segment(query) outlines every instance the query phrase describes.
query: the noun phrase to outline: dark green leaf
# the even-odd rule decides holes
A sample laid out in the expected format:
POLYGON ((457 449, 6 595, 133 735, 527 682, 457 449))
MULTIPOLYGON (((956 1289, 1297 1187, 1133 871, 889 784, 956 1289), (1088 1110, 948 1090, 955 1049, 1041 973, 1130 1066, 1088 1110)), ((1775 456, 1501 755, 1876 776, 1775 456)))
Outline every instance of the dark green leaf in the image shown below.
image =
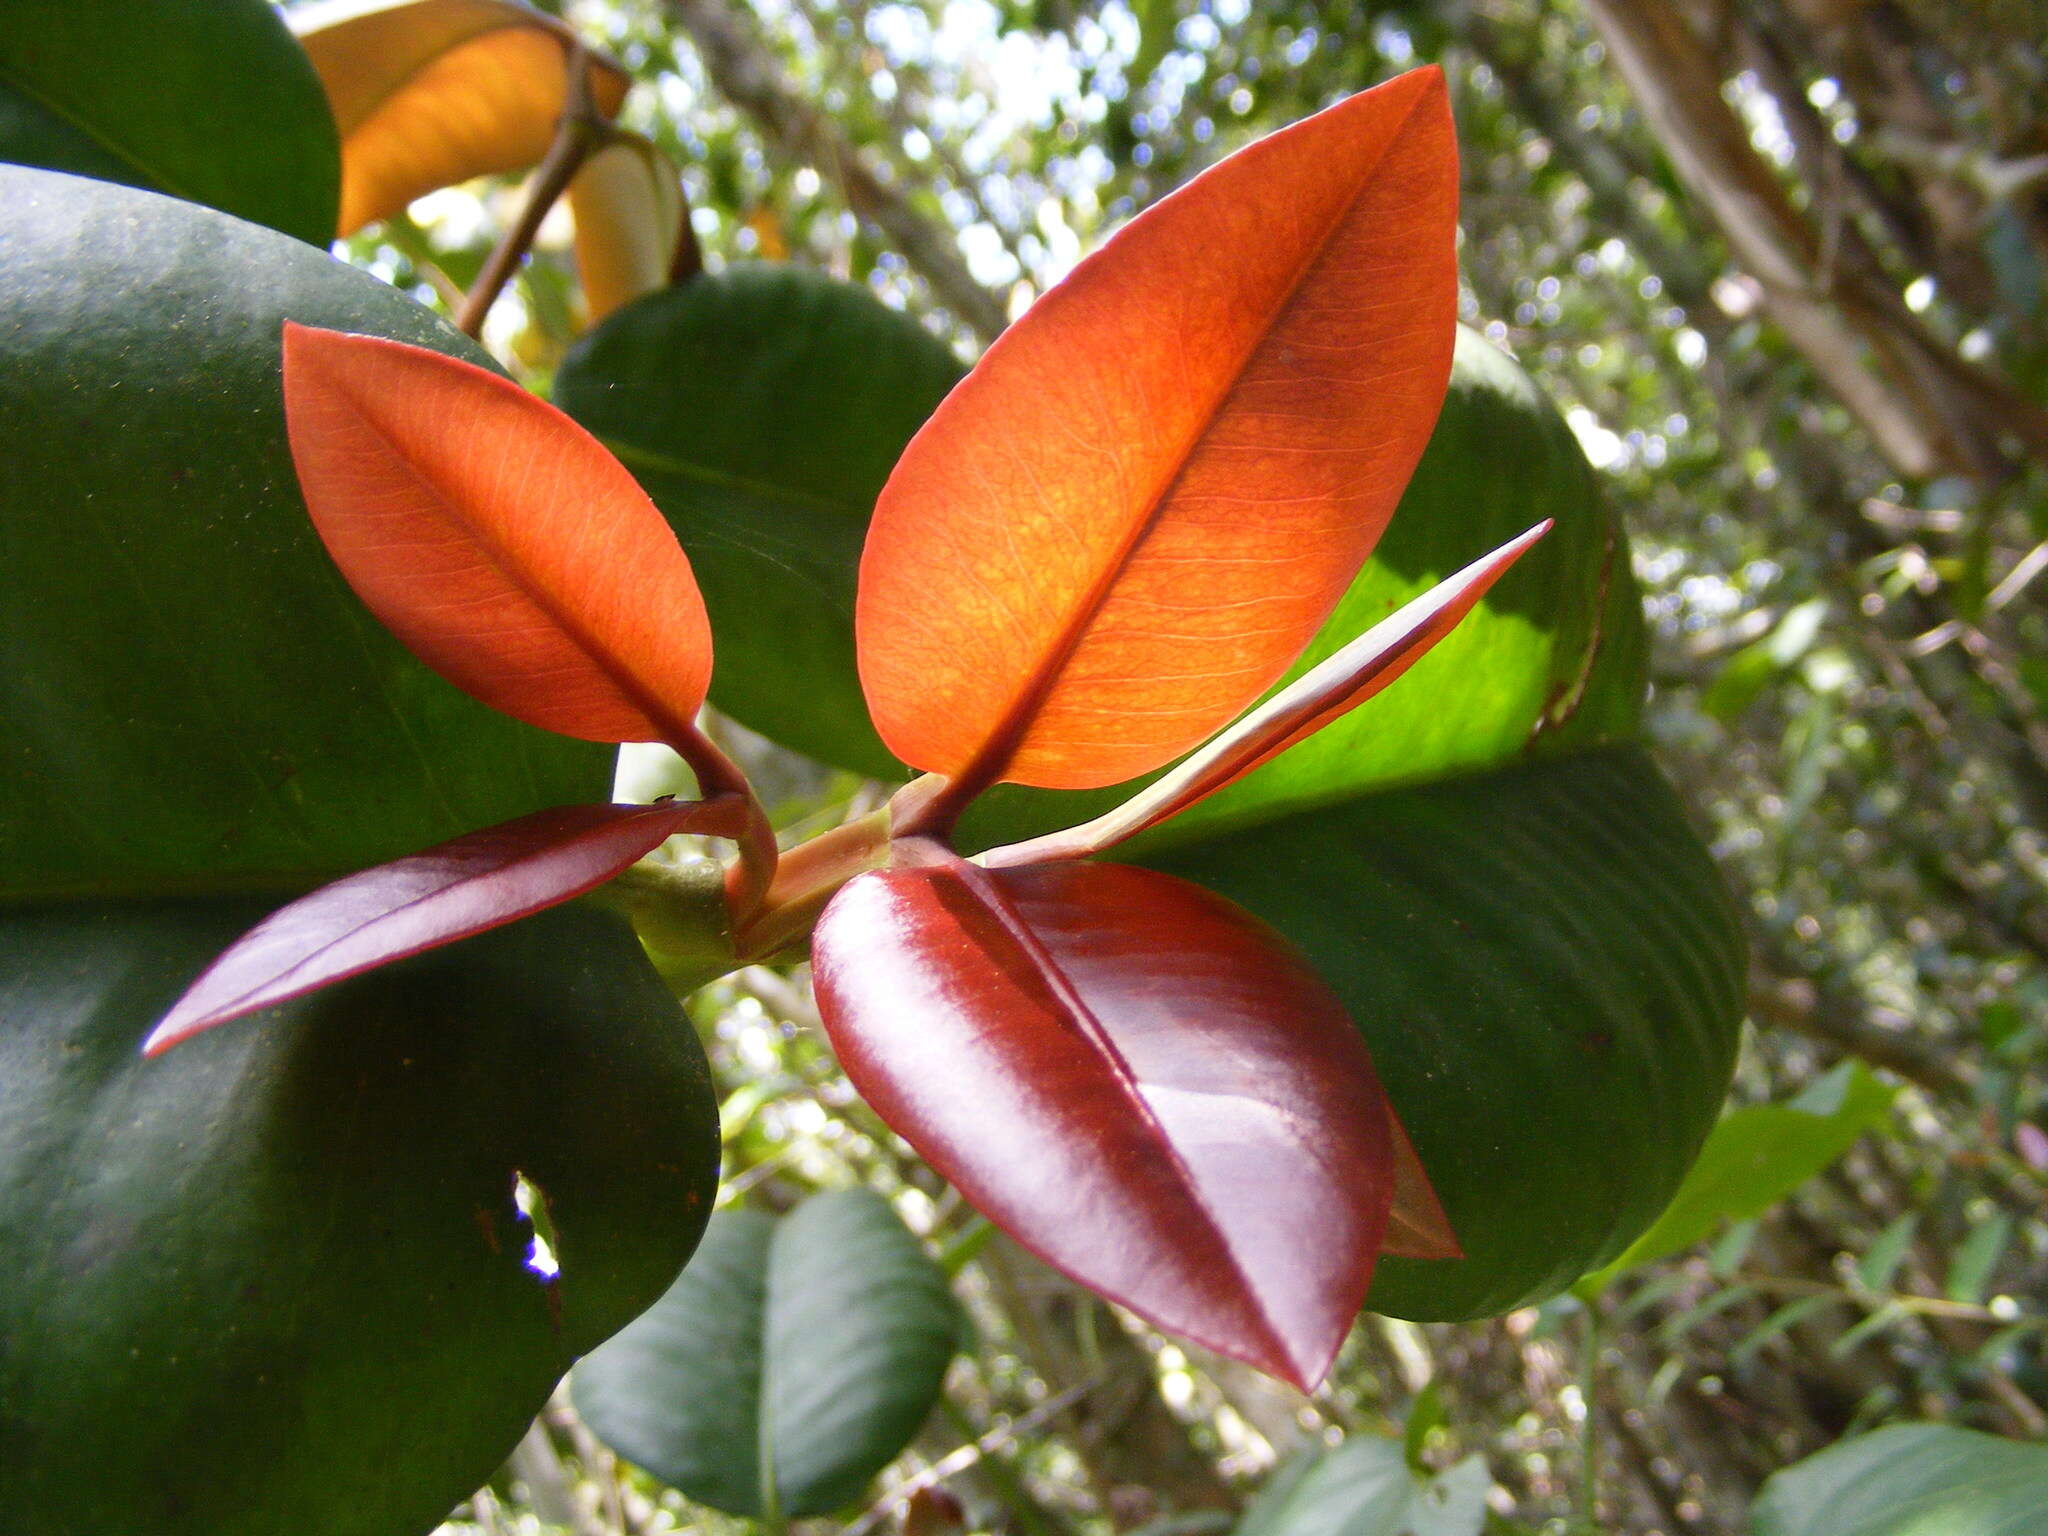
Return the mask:
POLYGON ((257 0, 15 0, 0 31, 0 159, 129 184, 213 207, 325 248, 335 235, 340 185, 339 139, 321 86, 302 50, 271 3, 257 0))
POLYGON ((815 1195, 782 1219, 745 1209, 718 1213, 695 1260, 650 1312, 577 1367, 572 1382, 578 1411, 607 1445, 699 1502, 745 1517, 768 1514, 768 1492, 783 1517, 819 1516, 852 1499, 907 1445, 937 1400, 960 1323, 942 1274, 884 1200, 863 1190, 815 1195))
POLYGON ((2048 1447, 2009 1442, 1976 1432, 1943 1425, 1903 1423, 1842 1443, 1774 1474, 1765 1484, 1754 1510, 1754 1536, 2037 1536, 2048 1508, 2048 1447))
POLYGON ((661 1293, 689 1253, 708 1211, 718 1164, 715 1109, 701 1048, 622 923, 600 912, 567 907, 298 1000, 144 1061, 137 1045, 190 976, 259 912, 242 902, 18 910, 0 923, 0 1304, 0 1508, 16 1536, 132 1531, 164 1536, 400 1536, 429 1530, 503 1459, 574 1356, 605 1338, 661 1293), (562 1273, 549 1285, 526 1265, 531 1234, 512 1205, 519 1172, 545 1195, 562 1273))
POLYGON ((610 750, 528 729, 477 703, 420 665, 365 611, 334 569, 306 517, 288 455, 281 413, 278 352, 283 318, 388 336, 481 360, 481 354, 397 292, 296 242, 195 206, 105 183, 0 165, 0 443, 0 718, 8 722, 8 750, 0 756, 0 892, 113 895, 299 888, 546 805, 603 798, 610 750))
POLYGON ((1742 1013, 1743 950, 1731 905, 1670 789, 1640 748, 1609 748, 1415 789, 1393 791, 1164 854, 1152 862, 1240 901, 1303 947, 1367 1036, 1378 1069, 1468 1255, 1455 1261, 1381 1260, 1368 1305, 1406 1317, 1463 1318, 1495 1313, 1553 1293, 1618 1253, 1668 1202, 1712 1123, 1726 1089, 1742 1013))
POLYGON ((1601 1276, 1588 1278, 1595 1288, 1621 1272, 1688 1247, 1715 1231, 1724 1222, 1756 1218, 1842 1156, 1863 1134, 1888 1120, 1895 1090, 1880 1082, 1859 1061, 1842 1064, 1785 1104, 1751 1106, 1731 1112, 1715 1125, 1692 1169, 1664 1212, 1601 1276))
POLYGON ((573 349, 557 374, 554 399, 617 452, 674 525, 697 571, 719 646, 712 700, 743 723, 809 755, 878 775, 902 774, 870 726, 854 672, 852 614, 859 553, 874 501, 902 448, 963 370, 946 345, 860 288, 795 267, 741 266, 650 296, 621 310, 573 349))

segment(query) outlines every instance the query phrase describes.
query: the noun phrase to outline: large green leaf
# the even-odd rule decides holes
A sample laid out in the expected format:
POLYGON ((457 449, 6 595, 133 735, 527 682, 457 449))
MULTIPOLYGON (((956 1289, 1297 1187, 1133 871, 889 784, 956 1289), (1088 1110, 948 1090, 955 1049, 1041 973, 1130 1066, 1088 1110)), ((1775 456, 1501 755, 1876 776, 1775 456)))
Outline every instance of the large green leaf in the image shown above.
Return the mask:
POLYGON ((903 1450, 935 1404, 960 1326, 943 1274, 882 1198, 863 1190, 814 1195, 781 1219, 746 1209, 716 1214, 698 1255, 666 1295, 640 1319, 578 1366, 571 1381, 579 1413, 610 1447, 703 1504, 757 1518, 773 1503, 785 1519, 825 1514, 859 1495, 871 1477, 903 1450))
POLYGON ((216 208, 325 247, 335 235, 340 185, 339 141, 324 93, 307 58, 274 7, 261 0, 9 0, 0 30, 0 159, 129 184, 216 208))
POLYGON ((1479 1536, 1487 1515, 1486 1495, 1492 1483, 1482 1458, 1473 1457, 1436 1476, 1419 1476, 1408 1464, 1400 1441, 1362 1434, 1333 1449, 1308 1452, 1281 1469, 1247 1509, 1233 1536, 1479 1536))
POLYGON ((1664 1208, 1710 1128, 1727 1087, 1742 1011, 1743 948, 1730 901, 1669 787, 1640 748, 1612 747, 1364 798, 1168 852, 1149 862, 1235 898, 1300 944, 1349 1008, 1467 1253, 1460 1261, 1382 1260, 1368 1302, 1374 1309, 1419 1319, 1485 1316, 1556 1292, 1614 1256, 1664 1208))
POLYGON ((1953 1426, 1903 1423, 1842 1443, 1780 1471, 1767 1481, 1753 1511, 1753 1536, 2039 1536, 2048 1515, 2048 1447, 2010 1442, 1953 1426))
MULTIPOLYGON (((1279 685, 1291 681, 1432 585, 1547 517, 1556 525, 1490 592, 1464 622, 1386 693, 1133 845, 1156 849, 1363 793, 1630 735, 1637 724, 1646 676, 1642 621, 1626 541, 1569 429, 1524 372, 1477 333, 1461 329, 1449 393, 1438 426, 1383 539, 1324 628, 1279 685)), ((1129 786, 1075 795, 1004 786, 979 800, 961 824, 965 844, 985 847, 1069 825, 1121 802, 1129 786)))
POLYGON ((1608 1268, 1585 1282, 1595 1290, 1623 1271, 1685 1248, 1713 1233, 1723 1222, 1756 1218, 1843 1155, 1866 1133, 1888 1121, 1896 1091, 1877 1080, 1861 1062, 1847 1062, 1807 1086, 1799 1095, 1782 1104, 1753 1105, 1732 1111, 1717 1123, 1668 1208, 1608 1268))
POLYGON ((855 674, 851 618, 859 553, 872 505, 900 451, 963 370, 949 349, 908 317, 885 307, 866 290, 796 267, 740 266, 642 299, 614 315, 569 353, 556 377, 555 401, 613 448, 673 523, 697 571, 720 647, 712 700, 743 723, 809 755, 885 777, 902 773, 870 726, 855 674))
POLYGON ((256 914, 245 903, 21 909, 0 920, 0 1367, 0 1508, 17 1536, 144 1532, 164 1536, 398 1536, 429 1530, 500 1462, 575 1355, 599 1342, 659 1295, 688 1255, 709 1209, 717 1165, 716 1111, 700 1046, 621 922, 593 910, 567 907, 255 1016, 145 1062, 137 1043, 195 970, 256 914), (528 1267, 530 1232, 512 1205, 520 1172, 545 1195, 561 1276, 550 1284, 528 1267))
POLYGON ((185 202, 54 173, 0 165, 0 464, 0 716, 8 725, 0 766, 0 894, 129 895, 300 887, 547 804, 603 797, 610 751, 538 732, 488 710, 423 668, 366 612, 332 567, 303 510, 285 441, 279 385, 280 329, 284 318, 393 337, 481 360, 481 354, 400 293, 297 242, 185 202))

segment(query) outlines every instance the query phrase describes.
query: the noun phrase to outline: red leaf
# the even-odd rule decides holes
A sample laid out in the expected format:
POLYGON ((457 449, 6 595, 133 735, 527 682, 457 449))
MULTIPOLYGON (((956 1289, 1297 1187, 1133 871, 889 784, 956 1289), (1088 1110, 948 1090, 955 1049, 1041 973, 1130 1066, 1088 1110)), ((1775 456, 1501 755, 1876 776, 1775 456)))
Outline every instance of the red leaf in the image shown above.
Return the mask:
POLYGON ((491 372, 422 348, 287 323, 284 341, 285 401, 293 455, 312 519, 341 571, 372 611, 420 658, 484 703, 543 728, 593 741, 680 740, 704 698, 711 667, 710 630, 689 563, 669 526, 623 467, 592 437, 557 410, 491 372))
POLYGON ((1456 159, 1442 75, 1426 68, 1364 93, 1240 151, 1134 220, 1004 334, 913 440, 880 497, 863 556, 857 616, 861 677, 881 737, 904 761, 978 789, 999 778, 1054 788, 1092 787, 1128 779, 1181 755, 1257 699, 1311 639, 1380 535, 1435 424, 1448 378, 1454 337, 1456 159))
POLYGON ((1387 1109, 1362 1041, 1337 1002, 1285 942, 1226 900, 1171 876, 1121 865, 1060 864, 991 872, 949 858, 941 865, 863 874, 837 894, 814 933, 818 1005, 843 1067, 869 1103, 979 1209, 1048 1262, 1157 1324, 1308 1388, 1325 1373, 1361 1305, 1386 1223, 1394 1176, 1387 1109))
POLYGON ((600 804, 549 809, 465 835, 410 856, 333 882, 279 910, 237 941, 197 978, 145 1041, 144 1054, 153 1055, 218 1024, 388 963, 499 926, 571 899, 621 873, 671 835, 685 830, 731 838, 739 833, 745 810, 737 798, 645 806, 600 804))
POLYGON ((1233 782, 1383 691, 1452 631, 1489 588, 1552 524, 1547 520, 1430 589, 1320 663, 1122 805, 1088 823, 985 853, 980 860, 990 868, 1097 854, 1164 821, 1233 782))

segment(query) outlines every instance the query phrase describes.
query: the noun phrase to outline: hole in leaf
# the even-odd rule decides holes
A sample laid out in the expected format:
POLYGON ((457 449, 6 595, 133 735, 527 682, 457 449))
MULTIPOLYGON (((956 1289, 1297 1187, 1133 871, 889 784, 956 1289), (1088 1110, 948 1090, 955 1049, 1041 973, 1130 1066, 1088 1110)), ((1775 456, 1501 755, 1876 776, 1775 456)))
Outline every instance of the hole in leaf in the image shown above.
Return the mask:
POLYGON ((560 1266, 557 1256, 556 1234, 544 1191, 520 1171, 514 1170, 512 1193, 514 1205, 533 1232, 524 1266, 545 1283, 552 1283, 559 1278, 560 1266))

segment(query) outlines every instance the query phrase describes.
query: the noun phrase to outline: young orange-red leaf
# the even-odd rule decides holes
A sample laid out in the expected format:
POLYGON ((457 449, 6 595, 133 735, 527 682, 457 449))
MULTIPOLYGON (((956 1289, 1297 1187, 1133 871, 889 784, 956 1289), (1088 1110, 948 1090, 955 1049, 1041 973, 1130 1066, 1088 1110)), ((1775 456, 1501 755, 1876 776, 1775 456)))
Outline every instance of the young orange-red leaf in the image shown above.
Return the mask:
POLYGON ((913 440, 882 493, 863 554, 857 621, 861 678, 881 737, 906 762, 977 787, 997 779, 1079 789, 1128 779, 1183 754, 1259 697, 1311 639, 1380 535, 1433 428, 1447 384, 1454 340, 1456 161, 1444 81, 1433 67, 1403 76, 1249 146, 1134 220, 1004 334, 913 440))
POLYGON ((408 956, 497 927, 569 900, 622 872, 673 834, 688 831, 734 838, 742 828, 746 808, 734 795, 711 801, 638 805, 600 804, 549 809, 468 834, 399 860, 337 880, 278 910, 225 951, 194 981, 145 1042, 144 1053, 154 1055, 214 1026, 408 956))
POLYGON ((1383 691, 1453 630, 1490 587, 1551 525, 1547 520, 1428 590, 1320 663, 1122 805, 1085 824, 984 853, 977 861, 990 868, 1097 854, 1168 819, 1233 782, 1383 691))
POLYGON ((1308 1388, 1322 1377, 1363 1301, 1397 1181, 1389 1111, 1360 1037, 1337 1001, 1284 941, 1225 899, 1169 875, 1126 866, 1066 863, 992 872, 949 859, 861 875, 839 891, 816 928, 813 949, 818 1005, 843 1068, 869 1103, 980 1210, 1051 1264, 1158 1325, 1308 1388))
POLYGON ((712 638, 691 568, 671 529, 622 465, 570 418, 496 374, 438 353, 389 341, 287 324, 284 345, 284 391, 292 452, 312 519, 341 571, 372 611, 421 659, 485 703, 548 730, 598 741, 684 741, 709 683, 712 638))

